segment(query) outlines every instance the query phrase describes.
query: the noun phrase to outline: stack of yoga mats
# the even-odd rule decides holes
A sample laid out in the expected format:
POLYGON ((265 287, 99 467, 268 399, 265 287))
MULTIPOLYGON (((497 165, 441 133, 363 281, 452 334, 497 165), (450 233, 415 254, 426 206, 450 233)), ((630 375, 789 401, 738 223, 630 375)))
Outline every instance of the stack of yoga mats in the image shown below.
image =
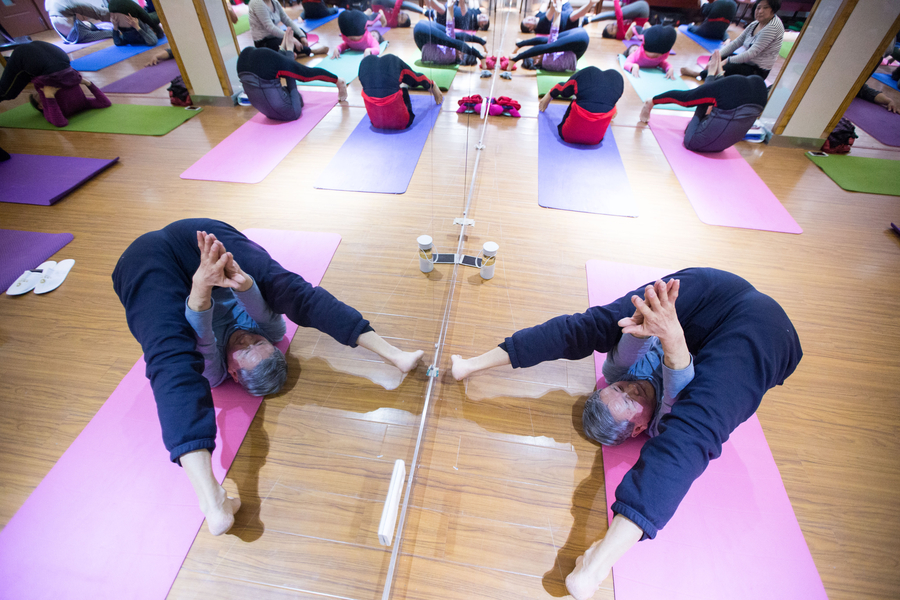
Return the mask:
MULTIPOLYGON (((723 447, 721 456, 711 461, 705 472, 694 482, 672 519, 653 540, 645 540, 632 547, 613 567, 615 600, 651 600, 662 598, 682 600, 760 600, 828 600, 825 591, 758 420, 754 415, 734 431, 723 447)), ((670 272, 664 269, 591 260, 586 265, 590 306, 604 305, 670 272)), ((615 491, 625 475, 638 460, 641 448, 649 438, 644 434, 615 447, 604 446, 602 451, 607 508, 615 502, 615 491)), ((600 371, 605 355, 594 353, 598 387, 605 387, 600 371)))
MULTIPOLYGON (((140 358, 101 408, 0 533, 0 594, 3 598, 87 600, 107 599, 165 600, 204 519, 189 480, 179 466, 171 462, 162 441, 155 401, 145 373, 144 360, 140 358)), ((284 268, 298 273, 315 286, 320 282, 341 240, 337 234, 254 229, 243 233, 266 249, 284 268)), ((223 482, 263 398, 250 396, 240 386, 229 381, 213 390, 218 432, 211 462, 216 480, 223 482)), ((286 319, 287 335, 277 346, 286 352, 297 326, 286 319)))
POLYGON ((53 204, 82 184, 117 162, 118 157, 111 160, 73 157, 17 154, 11 154, 11 158, 0 163, 0 202, 41 205, 48 206, 53 204))

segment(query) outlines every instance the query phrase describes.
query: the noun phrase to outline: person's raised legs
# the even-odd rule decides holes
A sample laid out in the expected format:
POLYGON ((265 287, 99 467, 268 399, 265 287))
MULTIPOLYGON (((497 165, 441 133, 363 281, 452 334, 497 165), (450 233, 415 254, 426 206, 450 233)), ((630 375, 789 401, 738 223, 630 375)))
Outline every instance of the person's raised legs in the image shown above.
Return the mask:
POLYGON ((488 369, 511 364, 508 353, 500 347, 497 347, 479 356, 468 359, 464 359, 459 355, 451 355, 451 374, 456 380, 460 381, 478 372, 488 369))
POLYGON ((356 343, 361 347, 373 352, 388 362, 392 364, 403 373, 407 373, 415 368, 424 353, 422 350, 411 352, 405 352, 393 346, 385 340, 374 331, 369 331, 359 336, 356 343))
POLYGON ((199 501, 200 509, 204 513, 210 533, 216 536, 226 533, 234 523, 234 514, 240 509, 241 503, 239 498, 232 498, 228 497, 225 490, 216 480, 212 470, 211 455, 208 449, 200 449, 183 454, 179 459, 194 489, 199 501))
POLYGON ((567 590, 577 600, 587 600, 595 594, 604 580, 608 577, 612 567, 621 557, 643 537, 643 530, 630 520, 620 515, 616 515, 613 520, 604 538, 596 542, 581 556, 577 559, 575 568, 566 578, 565 582, 567 590))

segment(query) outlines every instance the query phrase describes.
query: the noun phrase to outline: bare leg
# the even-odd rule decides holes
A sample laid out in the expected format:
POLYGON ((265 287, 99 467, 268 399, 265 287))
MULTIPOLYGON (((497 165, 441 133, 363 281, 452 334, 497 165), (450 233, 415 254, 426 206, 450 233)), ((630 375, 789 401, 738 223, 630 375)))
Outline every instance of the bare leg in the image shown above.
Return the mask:
POLYGON ((592 597, 609 574, 613 565, 635 544, 643 537, 643 530, 631 521, 620 515, 616 515, 605 537, 592 545, 584 554, 576 560, 576 566, 566 579, 566 586, 568 591, 577 600, 587 600, 592 597))
POLYGON ((496 347, 488 352, 476 357, 469 359, 464 359, 459 355, 455 355, 451 356, 451 372, 454 378, 459 381, 483 370, 511 364, 508 353, 500 347, 496 347))
POLYGON ((204 513, 210 533, 217 536, 223 534, 229 530, 234 523, 234 515, 240 508, 241 504, 240 499, 227 497, 226 491, 216 480, 212 471, 210 451, 202 449, 183 454, 180 458, 181 463, 194 489, 199 501, 201 511, 204 513))
POLYGON ((343 79, 339 78, 336 85, 339 93, 339 102, 343 102, 347 101, 348 97, 347 87, 346 83, 343 79))
POLYGON ((700 75, 700 70, 692 69, 688 67, 683 67, 679 70, 682 76, 687 76, 695 78, 700 75))
POLYGON ((357 340, 357 344, 362 347, 375 353, 399 369, 401 372, 406 373, 415 368, 424 353, 422 350, 414 352, 405 352, 393 346, 386 341, 374 331, 369 331, 359 336, 357 340))

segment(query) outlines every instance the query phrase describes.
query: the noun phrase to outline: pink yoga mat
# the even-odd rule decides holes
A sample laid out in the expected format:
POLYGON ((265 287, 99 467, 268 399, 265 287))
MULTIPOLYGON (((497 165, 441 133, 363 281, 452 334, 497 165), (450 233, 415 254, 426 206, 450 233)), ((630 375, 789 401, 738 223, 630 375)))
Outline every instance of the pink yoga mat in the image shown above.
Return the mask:
POLYGON ((798 234, 803 230, 735 148, 729 148, 722 152, 696 153, 683 147, 684 132, 689 120, 683 117, 655 115, 650 119, 650 127, 700 220, 705 224, 798 234))
POLYGON ((283 122, 271 120, 258 113, 181 174, 182 179, 248 183, 260 183, 321 120, 337 104, 338 95, 335 91, 315 92, 305 89, 301 92, 304 103, 301 117, 295 121, 283 122))
MULTIPOLYGON (((0 598, 22 600, 52 599, 81 600, 164 600, 204 519, 191 486, 181 468, 170 462, 162 441, 154 400, 141 358, 0 534, 0 598)), ((252 229, 243 233, 264 247, 283 267, 299 273, 313 285, 319 284, 342 238, 336 234, 252 229)), ((223 481, 262 400, 248 395, 231 381, 213 390, 218 429, 213 466, 218 481, 223 481)), ((285 350, 298 326, 286 320, 287 336, 278 346, 285 350)))
MULTIPOLYGON (((672 519, 655 539, 639 542, 613 568, 615 600, 722 600, 827 600, 826 594, 759 423, 755 415, 733 432, 722 453, 694 483, 672 519)), ((587 261, 586 268, 590 305, 603 305, 669 272, 661 269, 601 261, 587 261)), ((615 489, 638 459, 641 448, 648 438, 643 434, 617 447, 602 447, 607 507, 615 502, 615 489)), ((594 353, 598 387, 607 385, 600 374, 605 355, 594 353)))

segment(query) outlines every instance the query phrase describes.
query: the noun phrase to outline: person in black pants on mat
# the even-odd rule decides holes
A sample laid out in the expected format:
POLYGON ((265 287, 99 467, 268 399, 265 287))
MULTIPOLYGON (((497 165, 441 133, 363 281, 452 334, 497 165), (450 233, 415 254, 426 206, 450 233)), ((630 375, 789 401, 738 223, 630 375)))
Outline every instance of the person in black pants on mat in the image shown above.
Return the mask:
MULTIPOLYGON (((255 288, 268 313, 283 314, 302 327, 313 327, 329 335, 342 344, 371 350, 405 373, 415 368, 423 352, 402 352, 380 337, 358 311, 334 298, 324 288, 312 286, 300 276, 284 269, 262 248, 225 223, 208 219, 190 219, 174 222, 163 229, 145 234, 133 242, 120 258, 112 275, 114 290, 124 306, 129 329, 141 345, 162 428, 163 441, 173 462, 181 464, 194 488, 211 534, 222 535, 232 526, 241 501, 228 497, 212 473, 211 454, 215 447, 216 420, 202 344, 187 317, 187 310, 203 309, 207 303, 233 301, 232 290, 255 288)), ((228 340, 217 340, 229 368, 253 371, 257 366, 245 364, 245 359, 258 365, 262 354, 272 353, 270 341, 257 339, 251 330, 229 327, 228 340)))
POLYGON ((422 61, 438 64, 455 64, 459 62, 468 66, 475 65, 484 55, 466 42, 475 42, 485 47, 486 39, 460 31, 455 31, 454 39, 447 35, 445 26, 425 20, 421 20, 415 24, 413 32, 415 43, 422 52, 422 61))
MULTIPOLYGON (((693 359, 694 377, 680 392, 669 413, 658 418, 657 431, 642 448, 640 458, 615 491, 614 518, 604 538, 591 545, 566 579, 567 590, 578 600, 590 598, 610 572, 613 564, 639 540, 653 538, 669 522, 693 483, 704 472, 710 460, 720 456, 723 443, 736 428, 755 413, 765 393, 792 374, 803 356, 796 329, 778 303, 738 276, 720 270, 695 268, 664 276, 660 282, 640 288, 607 305, 591 307, 584 313, 557 317, 534 327, 515 332, 499 347, 468 361, 453 355, 451 374, 459 381, 481 370, 506 365, 519 369, 556 359, 580 360, 595 352, 608 353, 615 350, 626 334, 640 338, 657 337, 659 342, 675 347, 685 344, 693 359), (670 309, 677 314, 677 323, 667 331, 658 329, 670 309), (679 285, 677 300, 671 304, 664 301, 672 283, 679 285)), ((644 387, 644 393, 615 390, 626 410, 635 429, 648 423, 647 418, 654 415, 658 396, 644 387)), ((585 418, 595 409, 590 399, 585 405, 585 418)), ((665 368, 679 369, 665 361, 665 368)))
POLYGON ((616 113, 616 104, 623 94, 624 80, 618 70, 601 70, 591 65, 578 71, 566 81, 556 85, 544 96, 539 105, 539 109, 543 112, 549 106, 551 99, 574 98, 558 126, 560 137, 568 143, 591 145, 600 144, 612 119, 616 113))
MULTIPOLYGON (((526 16, 521 22, 520 27, 521 33, 534 33, 546 35, 550 33, 553 21, 557 14, 556 2, 551 0, 544 10, 539 11, 533 16, 526 16)), ((559 8, 560 23, 559 28, 560 32, 580 27, 582 18, 596 5, 595 0, 591 0, 574 11, 569 2, 564 2, 559 8)))
POLYGON ((369 55, 362 59, 359 70, 359 79, 363 89, 362 94, 368 115, 374 127, 382 129, 402 130, 411 126, 415 118, 407 89, 419 87, 432 93, 436 104, 440 104, 443 98, 440 89, 424 75, 417 73, 397 56, 388 54, 379 56, 369 55))
MULTIPOLYGON (((347 89, 344 81, 325 69, 308 67, 294 60, 292 50, 286 49, 276 52, 268 48, 247 47, 242 50, 237 63, 237 69, 240 80, 252 106, 270 119, 282 121, 294 121, 302 115, 303 100, 295 82, 323 81, 336 84, 341 102, 347 100, 347 89)), ((293 43, 292 39, 286 39, 285 48, 291 48, 293 43)), ((289 30, 285 32, 285 38, 293 38, 293 33, 289 30)))
POLYGON ((535 46, 510 57, 507 70, 512 71, 516 62, 533 57, 535 66, 546 70, 559 71, 575 71, 577 60, 584 55, 589 45, 589 34, 582 27, 572 30, 561 32, 555 42, 548 42, 549 38, 540 36, 517 42, 516 47, 535 46), (558 58, 554 57, 552 62, 544 57, 548 54, 555 54, 561 53, 558 58))
POLYGON ((688 30, 698 36, 714 40, 723 40, 728 38, 727 33, 728 26, 736 14, 737 6, 734 0, 715 0, 702 6, 701 9, 704 21, 698 25, 691 25, 688 30))
POLYGON ((765 81, 757 75, 732 75, 725 78, 719 51, 715 51, 711 57, 708 67, 710 75, 704 84, 691 90, 673 90, 656 96, 645 103, 640 116, 641 122, 648 123, 653 106, 659 104, 675 104, 696 108, 695 114, 687 126, 683 143, 685 148, 697 152, 716 152, 725 150, 744 138, 764 109, 768 97, 765 81))
POLYGON ((303 20, 313 20, 322 19, 333 15, 337 13, 337 8, 328 5, 322 0, 306 0, 302 2, 302 11, 299 17, 303 20))

